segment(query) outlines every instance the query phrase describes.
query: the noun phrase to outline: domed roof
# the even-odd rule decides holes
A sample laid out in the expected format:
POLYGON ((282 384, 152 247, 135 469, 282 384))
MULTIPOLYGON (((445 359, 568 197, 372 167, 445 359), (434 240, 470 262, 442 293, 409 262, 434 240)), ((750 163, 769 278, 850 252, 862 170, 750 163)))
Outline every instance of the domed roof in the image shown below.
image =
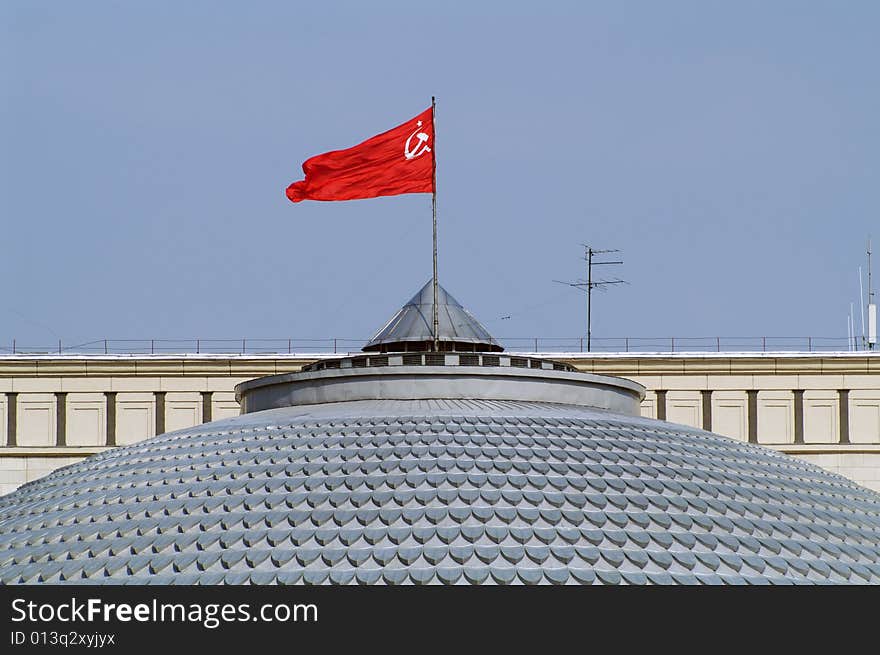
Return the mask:
MULTIPOLYGON (((537 358, 485 352, 458 353, 448 346, 440 352, 370 354, 323 361, 301 372, 267 377, 239 384, 235 391, 245 414, 109 450, 61 469, 0 499, 0 583, 162 583, 501 584, 880 583, 880 496, 841 477, 775 451, 692 428, 637 416, 645 388, 632 381, 573 371, 570 366, 537 358)), ((426 341, 432 334, 401 319, 382 330, 372 345, 400 346, 408 333, 426 341)), ((417 315, 424 289, 401 312, 417 315)), ((492 345, 474 328, 474 346, 492 345)), ((446 307, 461 307, 444 292, 446 307)))
POLYGON ((880 582, 880 496, 841 477, 774 451, 696 429, 580 405, 524 399, 372 399, 291 405, 161 435, 143 442, 110 450, 59 470, 0 499, 0 583, 148 583, 528 584, 880 582))

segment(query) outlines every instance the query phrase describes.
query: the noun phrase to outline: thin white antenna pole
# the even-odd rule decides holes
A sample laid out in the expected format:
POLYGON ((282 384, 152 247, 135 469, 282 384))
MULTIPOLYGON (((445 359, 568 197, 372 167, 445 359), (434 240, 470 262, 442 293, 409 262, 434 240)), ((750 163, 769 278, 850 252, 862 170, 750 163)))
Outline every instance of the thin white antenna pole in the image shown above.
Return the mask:
POLYGON ((872 279, 872 263, 871 258, 872 254, 871 239, 869 234, 868 238, 867 249, 868 285, 867 292, 868 314, 868 331, 866 348, 873 351, 877 342, 877 308, 874 302, 874 293, 872 279))
POLYGON ((854 324, 855 317, 854 310, 854 303, 850 302, 850 334, 852 345, 852 350, 857 350, 857 346, 855 329, 854 324))
POLYGON ((868 285, 868 303, 869 305, 873 303, 873 297, 874 295, 872 283, 872 272, 871 257, 872 253, 871 246, 871 239, 869 235, 868 239, 867 252, 867 257, 868 275, 867 279, 868 285))
POLYGON ((862 268, 863 267, 859 266, 859 276, 860 294, 859 292, 861 311, 862 345, 864 348, 864 343, 866 339, 865 326, 865 314, 864 299, 862 279, 862 268))
POLYGON ((848 346, 848 350, 854 350, 853 320, 853 304, 851 301, 850 306, 850 311, 847 317, 847 324, 848 346))

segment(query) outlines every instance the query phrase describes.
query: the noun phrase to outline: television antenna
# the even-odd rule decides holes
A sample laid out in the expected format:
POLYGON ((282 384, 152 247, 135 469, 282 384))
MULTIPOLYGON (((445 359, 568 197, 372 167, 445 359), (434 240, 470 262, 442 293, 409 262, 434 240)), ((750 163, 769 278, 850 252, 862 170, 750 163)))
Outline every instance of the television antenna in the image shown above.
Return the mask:
POLYGON ((620 265, 625 263, 621 260, 617 261, 594 261, 594 256, 620 252, 620 249, 595 249, 587 244, 581 244, 584 249, 584 258, 586 265, 587 279, 574 282, 556 280, 552 281, 586 292, 587 353, 591 351, 591 299, 593 289, 605 291, 608 286, 618 284, 624 284, 629 282, 617 278, 608 280, 603 279, 594 281, 592 272, 593 266, 610 265, 620 265))

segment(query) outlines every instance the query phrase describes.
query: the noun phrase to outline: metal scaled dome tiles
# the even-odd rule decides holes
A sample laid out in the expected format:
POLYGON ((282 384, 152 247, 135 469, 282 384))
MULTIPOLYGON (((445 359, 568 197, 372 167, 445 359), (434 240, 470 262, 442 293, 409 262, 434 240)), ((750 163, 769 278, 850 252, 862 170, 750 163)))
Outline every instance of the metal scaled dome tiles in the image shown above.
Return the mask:
POLYGON ((59 470, 0 499, 0 583, 359 584, 697 584, 880 583, 880 496, 845 479, 774 451, 683 426, 574 406, 543 403, 464 400, 377 401, 293 407, 260 412, 162 435, 137 444, 110 450, 59 470))

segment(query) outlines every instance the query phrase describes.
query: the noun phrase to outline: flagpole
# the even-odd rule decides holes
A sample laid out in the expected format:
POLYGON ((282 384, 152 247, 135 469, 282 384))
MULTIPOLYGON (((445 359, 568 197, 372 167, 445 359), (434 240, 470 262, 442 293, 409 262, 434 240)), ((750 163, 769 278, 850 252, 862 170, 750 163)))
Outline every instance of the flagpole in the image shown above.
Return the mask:
POLYGON ((432 204, 433 226, 433 330, 434 352, 439 351, 439 325, 438 302, 438 274, 437 221, 436 201, 437 197, 436 190, 436 144, 435 97, 432 95, 432 132, 433 136, 432 151, 432 204))

